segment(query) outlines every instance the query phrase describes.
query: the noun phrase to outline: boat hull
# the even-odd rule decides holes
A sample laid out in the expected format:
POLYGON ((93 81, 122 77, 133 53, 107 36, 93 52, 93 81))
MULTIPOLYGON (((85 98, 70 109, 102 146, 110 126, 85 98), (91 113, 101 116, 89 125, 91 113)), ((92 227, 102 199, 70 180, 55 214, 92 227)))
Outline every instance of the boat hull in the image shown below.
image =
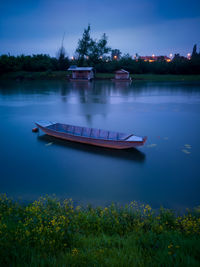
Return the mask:
POLYGON ((83 143, 85 144, 97 146, 110 148, 117 149, 126 149, 134 147, 143 146, 146 140, 146 136, 143 140, 143 141, 138 142, 132 141, 119 141, 100 139, 91 138, 79 136, 71 135, 73 134, 68 134, 64 132, 59 132, 42 126, 36 123, 37 126, 45 133, 50 136, 69 141, 83 143))

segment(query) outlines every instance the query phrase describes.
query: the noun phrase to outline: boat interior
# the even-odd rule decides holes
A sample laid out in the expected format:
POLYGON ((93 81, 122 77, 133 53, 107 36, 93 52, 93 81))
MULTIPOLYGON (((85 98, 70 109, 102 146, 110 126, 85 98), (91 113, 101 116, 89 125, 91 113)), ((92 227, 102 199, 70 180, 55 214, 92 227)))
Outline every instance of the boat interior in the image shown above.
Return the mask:
MULTIPOLYGON (((132 136, 136 137, 132 134, 118 133, 119 132, 108 131, 100 129, 84 127, 68 125, 57 123, 45 127, 47 128, 58 132, 62 132, 73 135, 78 136, 90 138, 99 139, 121 141, 129 141, 129 138, 134 137, 132 136)), ((133 141, 135 140, 130 140, 133 141)))

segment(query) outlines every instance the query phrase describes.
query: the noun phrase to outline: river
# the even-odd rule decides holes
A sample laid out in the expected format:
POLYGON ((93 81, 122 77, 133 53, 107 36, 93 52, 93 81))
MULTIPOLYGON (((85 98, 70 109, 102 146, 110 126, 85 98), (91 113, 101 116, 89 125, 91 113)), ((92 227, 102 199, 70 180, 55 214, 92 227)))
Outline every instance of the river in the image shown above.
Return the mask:
POLYGON ((117 83, 109 81, 82 82, 52 81, 26 81, 22 82, 0 82, 0 192, 5 193, 11 197, 25 201, 32 201, 45 194, 51 195, 55 194, 59 199, 71 198, 78 204, 107 205, 113 202, 124 205, 134 200, 150 205, 154 208, 164 207, 179 210, 195 207, 200 204, 200 154, 200 83, 188 83, 184 82, 164 83, 137 82, 127 83, 117 83), (134 134, 148 137, 146 144, 142 148, 120 151, 101 148, 75 143, 67 142, 48 137, 42 133, 32 133, 34 122, 40 120, 50 120, 76 125, 92 127, 134 134))

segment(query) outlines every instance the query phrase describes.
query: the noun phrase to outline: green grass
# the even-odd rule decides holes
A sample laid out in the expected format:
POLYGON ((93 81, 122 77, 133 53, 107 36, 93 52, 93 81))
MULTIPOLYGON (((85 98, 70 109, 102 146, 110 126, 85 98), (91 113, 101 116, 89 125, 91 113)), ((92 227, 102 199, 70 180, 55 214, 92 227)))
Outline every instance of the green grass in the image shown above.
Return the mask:
MULTIPOLYGON (((57 71, 35 72, 29 72, 22 71, 18 72, 14 72, 3 74, 0 76, 0 80, 67 80, 68 78, 69 72, 65 71, 57 71)), ((131 74, 133 81, 143 81, 164 82, 171 82, 190 81, 200 81, 200 75, 173 75, 145 74, 131 74)), ((96 76, 95 74, 97 80, 109 80, 114 78, 114 73, 96 73, 96 76)))
POLYGON ((190 81, 200 81, 200 75, 175 75, 169 74, 171 75, 165 74, 166 75, 156 74, 135 74, 130 76, 134 79, 132 80, 156 81, 161 82, 173 82, 190 81))
POLYGON ((67 75, 70 74, 66 71, 53 71, 37 72, 33 72, 19 71, 17 72, 12 72, 3 74, 0 76, 0 80, 21 80, 67 80, 67 75))
MULTIPOLYGON (((135 81, 139 80, 144 81, 163 82, 188 81, 200 81, 200 75, 175 75, 169 74, 171 75, 164 74, 166 75, 154 74, 131 74, 131 78, 135 81)), ((113 79, 114 77, 114 73, 97 73, 96 76, 97 79, 113 79)))
POLYGON ((90 205, 86 208, 76 207, 75 208, 71 200, 66 200, 61 203, 55 199, 47 197, 26 205, 20 204, 9 199, 3 194, 0 199, 0 266, 117 266, 200 266, 200 210, 198 209, 181 216, 177 216, 170 210, 162 209, 158 212, 153 211, 149 205, 138 205, 135 201, 124 207, 113 205, 105 208, 99 207, 93 209, 90 205))
POLYGON ((95 75, 96 79, 113 79, 114 77, 114 73, 96 73, 95 75))

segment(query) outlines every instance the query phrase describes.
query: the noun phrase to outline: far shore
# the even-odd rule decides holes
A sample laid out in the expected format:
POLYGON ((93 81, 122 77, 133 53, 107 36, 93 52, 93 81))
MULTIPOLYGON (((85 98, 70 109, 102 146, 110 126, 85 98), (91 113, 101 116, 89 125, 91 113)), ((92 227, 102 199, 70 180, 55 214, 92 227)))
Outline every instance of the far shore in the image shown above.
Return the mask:
MULTIPOLYGON (((34 72, 30 72, 21 71, 17 72, 13 72, 7 73, 0 75, 0 80, 13 80, 17 81, 30 80, 68 80, 70 74, 66 71, 56 71, 34 72)), ((167 74, 130 74, 131 77, 133 81, 157 82, 171 82, 196 81, 200 81, 200 75, 187 75, 179 74, 181 75, 167 74)), ((95 80, 110 80, 114 78, 114 73, 96 73, 95 76, 95 80)))

